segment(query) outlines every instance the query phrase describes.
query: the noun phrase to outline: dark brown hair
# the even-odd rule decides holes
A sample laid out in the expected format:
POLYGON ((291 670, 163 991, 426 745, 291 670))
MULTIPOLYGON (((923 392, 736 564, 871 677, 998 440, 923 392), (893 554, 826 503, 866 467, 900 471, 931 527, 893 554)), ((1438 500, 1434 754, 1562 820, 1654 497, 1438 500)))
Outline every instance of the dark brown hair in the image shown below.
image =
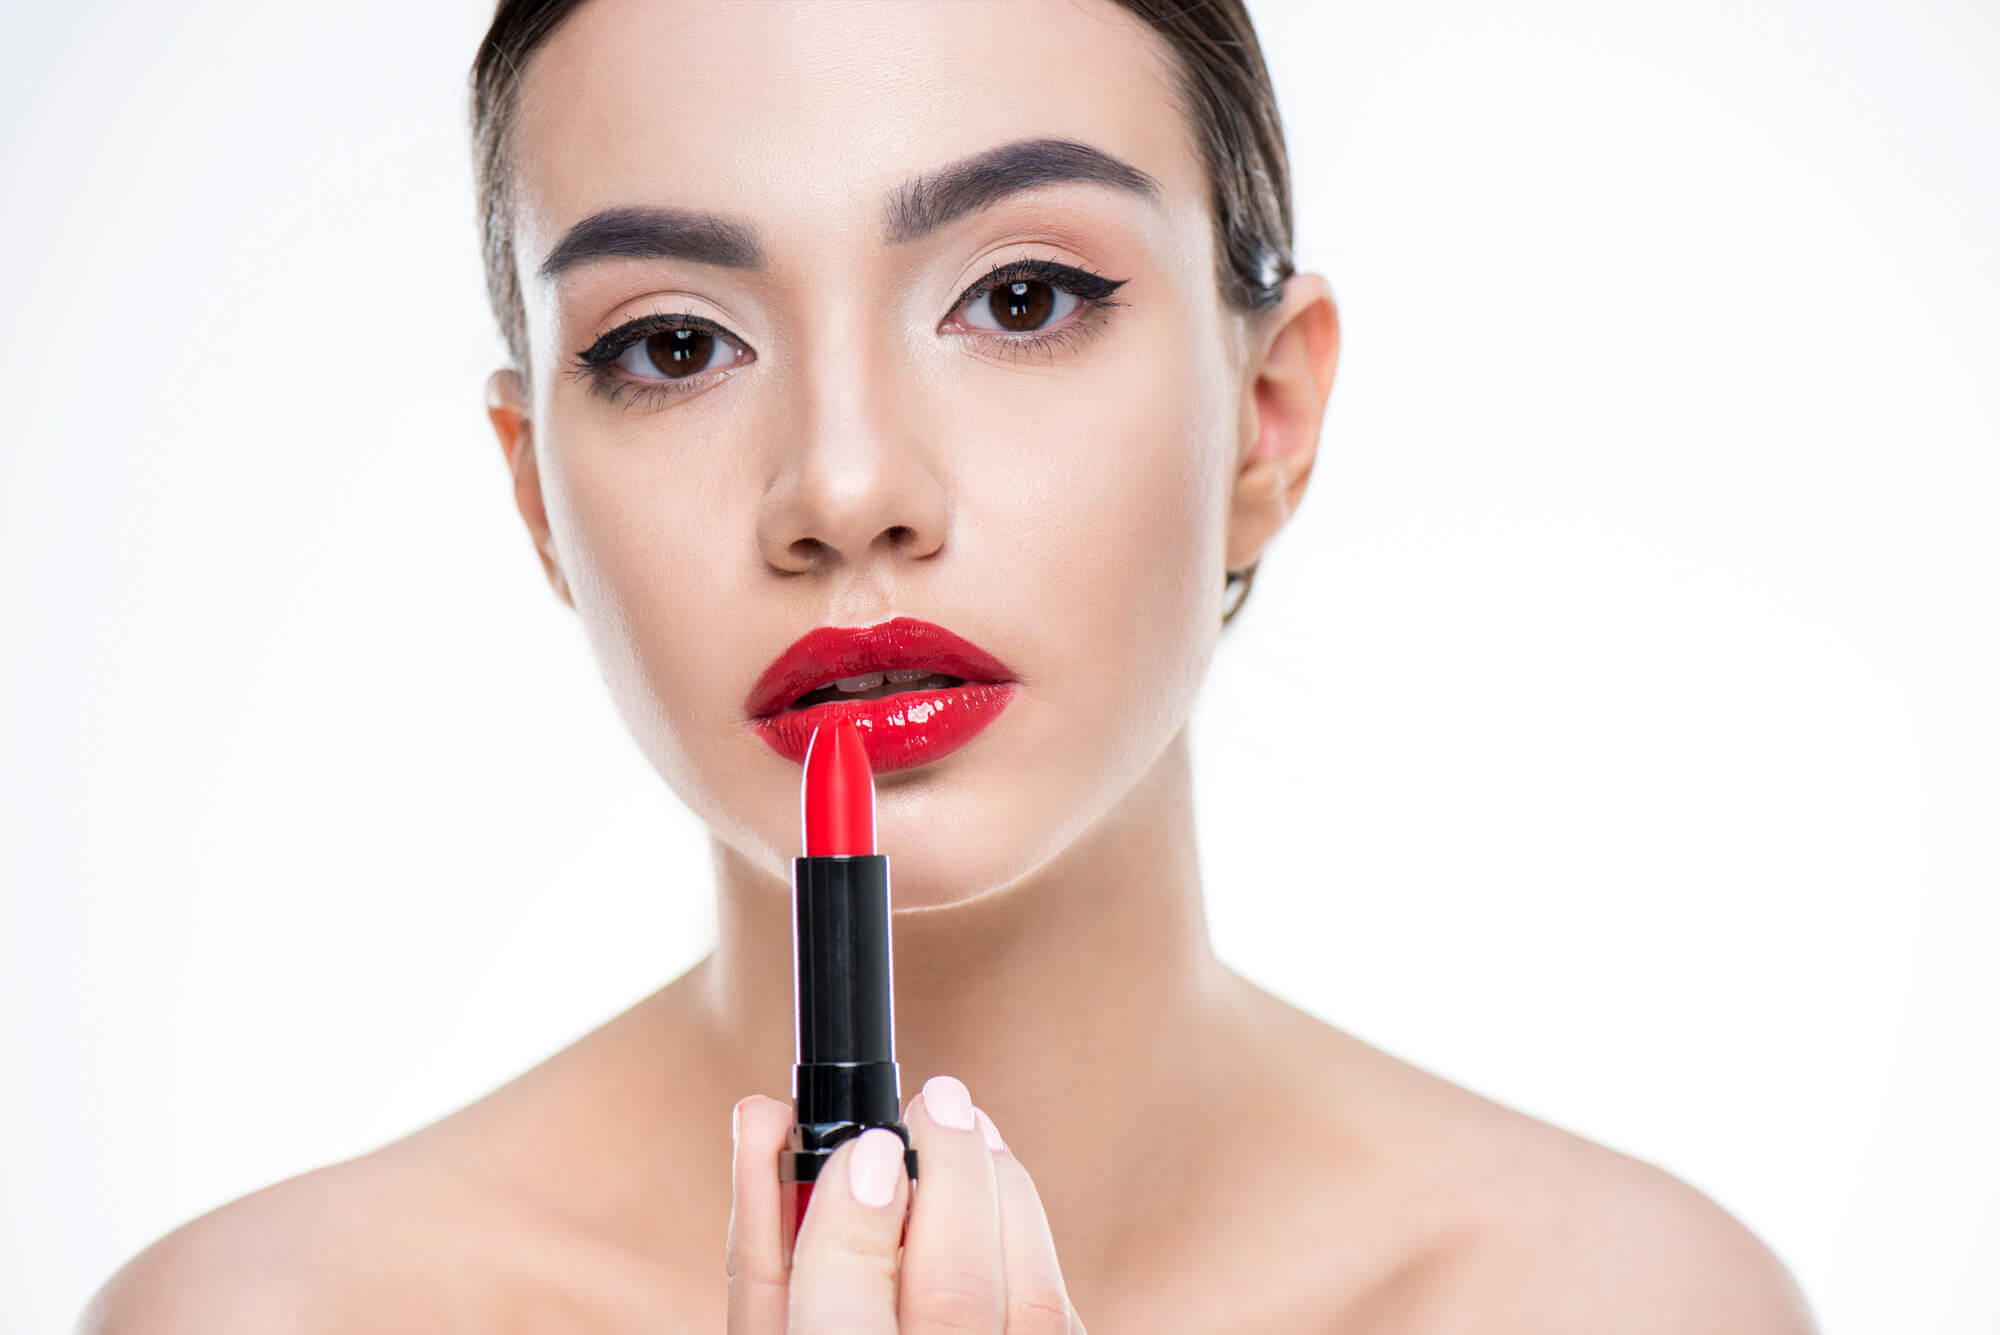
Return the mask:
MULTIPOLYGON (((1266 312, 1279 302, 1283 284, 1293 273, 1293 226, 1288 158, 1274 92, 1244 0, 1115 0, 1163 37, 1176 56, 1179 105, 1207 174, 1216 240, 1218 287, 1228 308, 1244 313, 1266 312)), ((510 165, 512 133, 523 70, 536 49, 586 0, 500 0, 470 72, 470 127, 488 298, 513 364, 526 378, 528 366, 524 308, 515 266, 510 165)), ((1225 625, 1241 610, 1256 572, 1256 563, 1227 575, 1225 585, 1241 584, 1223 619, 1225 625)))

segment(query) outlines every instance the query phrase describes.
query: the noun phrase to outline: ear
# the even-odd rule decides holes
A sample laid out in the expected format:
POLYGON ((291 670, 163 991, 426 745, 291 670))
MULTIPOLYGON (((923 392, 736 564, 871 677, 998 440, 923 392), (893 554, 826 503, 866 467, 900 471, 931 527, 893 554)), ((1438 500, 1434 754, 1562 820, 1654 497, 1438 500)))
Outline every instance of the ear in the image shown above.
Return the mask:
POLYGON ((527 527, 554 593, 567 605, 575 609, 569 588, 557 560, 544 506, 532 434, 532 424, 522 378, 516 370, 510 367, 495 371, 486 382, 487 411, 511 475, 516 506, 527 527))
POLYGON ((1328 281, 1320 274, 1297 274, 1286 280, 1281 304, 1251 321, 1252 339, 1243 374, 1251 383, 1243 398, 1235 479, 1226 551, 1226 570, 1238 573, 1258 560, 1267 544, 1296 509, 1310 474, 1339 354, 1340 336, 1338 313, 1328 281))

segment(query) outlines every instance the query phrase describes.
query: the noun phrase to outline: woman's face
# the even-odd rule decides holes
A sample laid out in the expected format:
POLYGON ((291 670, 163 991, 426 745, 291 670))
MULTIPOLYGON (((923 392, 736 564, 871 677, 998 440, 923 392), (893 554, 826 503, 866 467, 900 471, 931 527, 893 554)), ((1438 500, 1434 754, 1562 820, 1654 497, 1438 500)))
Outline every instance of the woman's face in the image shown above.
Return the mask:
POLYGON ((1230 487, 1242 444, 1241 329, 1218 296, 1206 181, 1171 92, 1171 55, 1160 38, 1108 0, 946 4, 925 0, 691 6, 593 0, 536 52, 525 77, 516 141, 516 250, 530 342, 531 448, 553 556, 625 720, 656 768, 718 837, 781 882, 799 848, 799 770, 753 731, 744 699, 772 659, 807 630, 911 616, 936 622, 1002 659, 1018 683, 1012 704, 968 746, 878 779, 878 847, 894 856, 898 904, 945 904, 1015 880, 1053 858, 1131 790, 1185 723, 1219 634, 1230 487), (912 209, 909 183, 1000 145, 1048 138, 1090 146, 1153 178, 1155 192, 1075 179, 1020 189, 943 219, 912 209), (635 253, 581 260, 548 279, 537 272, 573 226, 603 210, 632 206, 713 212, 756 266, 635 253), (1120 284, 1105 308, 1053 285, 1026 288, 1027 313, 1009 321, 1008 292, 960 301, 991 270, 1022 260, 1048 261, 1120 284), (578 357, 628 322, 657 314, 713 322, 676 365, 671 335, 633 340, 596 382, 578 373, 578 357))

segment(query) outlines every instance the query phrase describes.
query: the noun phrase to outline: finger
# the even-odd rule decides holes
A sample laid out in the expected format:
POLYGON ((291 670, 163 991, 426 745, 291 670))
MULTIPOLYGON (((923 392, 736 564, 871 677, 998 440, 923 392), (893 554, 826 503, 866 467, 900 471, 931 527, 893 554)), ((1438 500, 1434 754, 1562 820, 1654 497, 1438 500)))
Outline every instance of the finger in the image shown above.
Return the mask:
POLYGON ((898 1254, 909 1193, 902 1138, 892 1131, 875 1126, 840 1144, 821 1168, 800 1228, 791 1266, 788 1331, 795 1335, 895 1335, 898 1254))
POLYGON ((1022 1164, 1012 1154, 984 1110, 975 1110, 979 1128, 991 1151, 996 1181, 1007 1289, 1005 1335, 1083 1335, 1083 1327, 1070 1305, 1046 1214, 1035 1185, 1022 1164))
POLYGON ((780 1200, 777 1161, 792 1122, 792 1110, 786 1103, 759 1094, 740 1101, 734 1111, 733 1197, 726 1252, 728 1299, 726 1328, 728 1335, 783 1335, 787 1318, 788 1267, 781 1239, 780 1200))
POLYGON ((1001 1248, 999 1206, 991 1153, 974 1123, 972 1102, 964 1084, 951 1076, 932 1077, 904 1116, 918 1153, 920 1184, 914 1199, 901 1275, 898 1314, 906 1327, 1001 1334, 1005 1326, 1007 1283, 1001 1248))

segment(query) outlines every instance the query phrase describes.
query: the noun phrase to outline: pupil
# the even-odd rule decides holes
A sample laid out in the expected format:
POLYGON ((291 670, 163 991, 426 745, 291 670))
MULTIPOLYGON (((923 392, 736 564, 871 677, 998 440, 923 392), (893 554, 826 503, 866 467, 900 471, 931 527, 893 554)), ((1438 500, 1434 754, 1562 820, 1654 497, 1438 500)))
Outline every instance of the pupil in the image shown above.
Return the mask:
POLYGON ((685 329, 679 329, 651 336, 646 340, 648 355, 656 367, 666 371, 674 378, 682 378, 705 367, 712 354, 714 336, 704 331, 685 329))
POLYGON ((1020 332, 1033 329, 1045 321, 1053 307, 1053 289, 1049 284, 1034 280, 1018 280, 995 288, 989 296, 989 306, 1004 327, 1020 332))

